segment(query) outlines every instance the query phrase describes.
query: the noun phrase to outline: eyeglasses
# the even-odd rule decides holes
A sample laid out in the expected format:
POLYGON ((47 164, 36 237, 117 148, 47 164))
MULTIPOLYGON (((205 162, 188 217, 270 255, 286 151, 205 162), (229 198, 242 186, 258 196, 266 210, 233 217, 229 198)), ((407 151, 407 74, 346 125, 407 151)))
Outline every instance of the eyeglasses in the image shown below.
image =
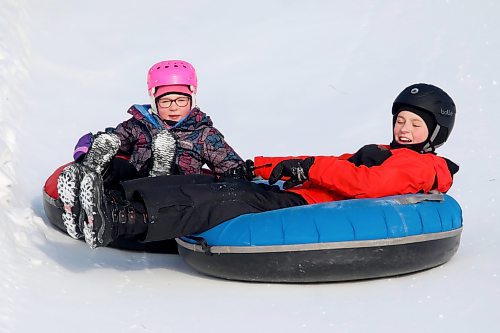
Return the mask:
POLYGON ((190 100, 189 98, 185 97, 179 97, 179 98, 171 100, 169 99, 161 99, 158 101, 158 105, 163 108, 168 108, 172 105, 173 101, 179 107, 183 107, 187 106, 190 100))

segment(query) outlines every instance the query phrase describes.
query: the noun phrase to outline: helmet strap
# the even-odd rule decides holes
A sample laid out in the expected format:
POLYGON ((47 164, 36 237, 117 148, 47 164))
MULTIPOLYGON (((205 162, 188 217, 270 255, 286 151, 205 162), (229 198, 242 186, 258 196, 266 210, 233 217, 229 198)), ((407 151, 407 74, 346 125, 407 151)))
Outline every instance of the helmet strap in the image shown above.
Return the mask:
POLYGON ((195 108, 196 106, 197 108, 196 101, 196 95, 194 92, 191 96, 191 109, 195 108))
POLYGON ((156 101, 154 96, 155 90, 156 92, 156 87, 154 87, 150 89, 149 94, 151 102, 150 104, 151 106, 152 113, 158 115, 158 109, 157 111, 156 101))
POLYGON ((422 149, 422 152, 434 152, 435 150, 438 146, 434 146, 434 144, 433 143, 439 133, 441 126, 438 124, 436 124, 436 125, 433 132, 428 139, 427 142, 422 149))

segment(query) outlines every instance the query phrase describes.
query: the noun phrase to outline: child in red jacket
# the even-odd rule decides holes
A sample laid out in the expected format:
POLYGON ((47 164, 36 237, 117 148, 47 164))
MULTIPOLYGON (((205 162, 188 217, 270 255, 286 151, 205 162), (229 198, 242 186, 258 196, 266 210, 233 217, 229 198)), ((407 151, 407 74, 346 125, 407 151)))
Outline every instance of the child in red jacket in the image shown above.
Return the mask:
POLYGON ((453 174, 458 171, 458 166, 452 162, 435 154, 435 149, 445 143, 453 128, 456 110, 454 102, 447 93, 435 86, 426 84, 415 84, 403 90, 393 103, 393 140, 390 145, 366 145, 355 153, 338 156, 292 157, 255 157, 255 170, 257 175, 269 180, 272 185, 282 178, 286 179, 282 190, 275 186, 239 180, 196 184, 188 178, 159 177, 155 183, 124 183, 126 203, 120 206, 109 204, 102 206, 103 215, 94 219, 93 232, 104 236, 93 244, 104 246, 117 237, 131 237, 126 228, 129 223, 143 226, 142 232, 135 237, 142 241, 157 241, 202 232, 239 215, 260 212, 301 205, 355 198, 370 198, 401 194, 426 193, 435 190, 445 193, 451 187, 453 174), (108 216, 133 216, 133 222, 126 219, 121 223, 114 223, 108 216), (140 216, 130 214, 131 210, 143 212, 140 216), (121 209, 128 213, 120 214, 121 209))
POLYGON ((402 91, 393 104, 393 140, 390 145, 368 145, 363 147, 355 154, 345 154, 338 157, 274 158, 255 157, 255 165, 270 164, 269 168, 262 168, 257 171, 260 176, 267 179, 272 184, 282 177, 291 177, 283 186, 288 189, 302 183, 302 186, 289 190, 302 196, 309 204, 353 198, 370 198, 401 194, 426 193, 432 190, 447 192, 452 184, 452 175, 458 171, 458 166, 452 162, 435 154, 435 149, 446 141, 454 125, 456 109, 454 102, 444 91, 437 87, 425 84, 415 84, 402 91))

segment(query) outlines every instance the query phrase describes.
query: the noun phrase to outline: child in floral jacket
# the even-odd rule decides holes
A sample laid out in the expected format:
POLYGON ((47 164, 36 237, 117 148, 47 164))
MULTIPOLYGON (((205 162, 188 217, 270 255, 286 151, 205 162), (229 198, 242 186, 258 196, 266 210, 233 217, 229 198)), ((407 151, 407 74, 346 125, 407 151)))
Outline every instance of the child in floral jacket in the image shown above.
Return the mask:
POLYGON ((97 189, 103 183, 107 188, 116 186, 122 181, 143 177, 178 174, 183 175, 199 174, 206 171, 201 168, 206 165, 212 174, 245 177, 244 168, 245 163, 224 139, 223 135, 214 127, 210 118, 196 106, 197 80, 195 69, 188 62, 180 60, 167 60, 153 65, 148 72, 148 93, 151 99, 151 105, 134 105, 127 111, 132 117, 117 126, 96 134, 89 133, 80 138, 75 148, 74 155, 75 163, 68 165, 61 173, 58 179, 58 194, 64 205, 63 222, 69 235, 74 238, 91 237, 86 235, 82 225, 85 219, 92 223, 93 213, 91 203, 98 197, 105 194, 97 189))

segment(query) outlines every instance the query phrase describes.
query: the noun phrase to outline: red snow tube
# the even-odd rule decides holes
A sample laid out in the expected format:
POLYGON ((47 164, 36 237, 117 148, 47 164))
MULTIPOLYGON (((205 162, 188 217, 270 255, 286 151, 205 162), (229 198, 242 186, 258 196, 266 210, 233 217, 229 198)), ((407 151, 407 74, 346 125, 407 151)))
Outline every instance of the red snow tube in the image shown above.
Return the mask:
POLYGON ((49 195, 52 199, 56 200, 60 198, 59 197, 57 190, 57 181, 60 174, 64 168, 70 164, 72 162, 65 164, 55 170, 49 177, 46 181, 44 187, 44 194, 49 195))

